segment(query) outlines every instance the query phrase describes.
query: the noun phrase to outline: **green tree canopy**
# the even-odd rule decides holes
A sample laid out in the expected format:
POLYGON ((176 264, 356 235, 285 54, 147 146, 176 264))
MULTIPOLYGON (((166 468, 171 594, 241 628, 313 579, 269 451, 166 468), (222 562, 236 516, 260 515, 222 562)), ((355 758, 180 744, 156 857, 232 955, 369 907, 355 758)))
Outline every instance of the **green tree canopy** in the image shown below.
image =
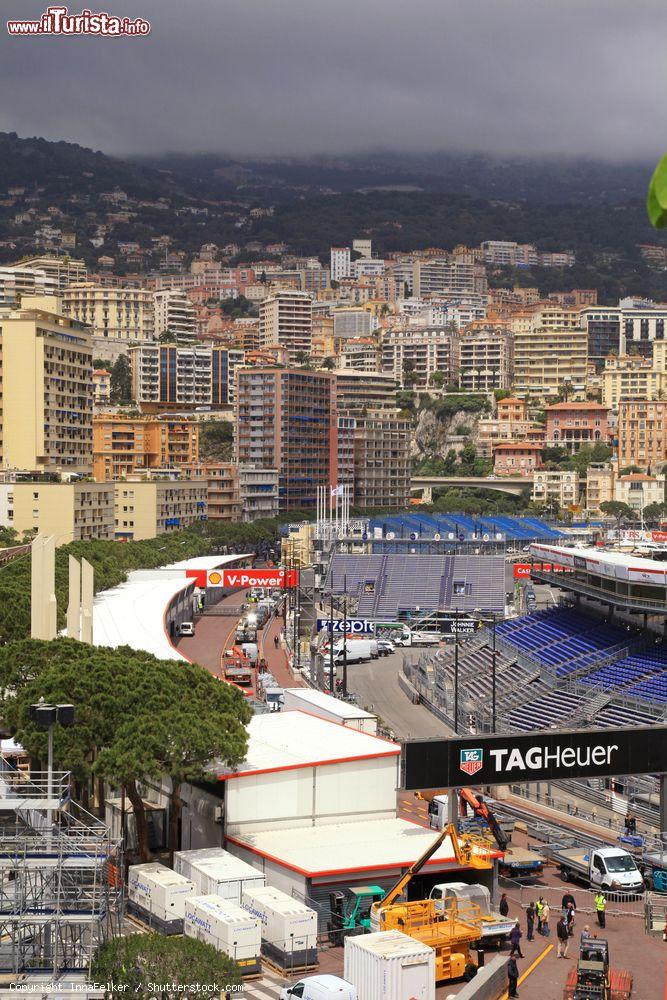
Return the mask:
POLYGON ((600 509, 603 513, 615 518, 619 526, 623 520, 631 520, 635 518, 635 513, 629 505, 620 501, 605 501, 600 504, 600 509))
MULTIPOLYGON (((242 979, 238 965, 225 954, 216 950, 213 946, 189 937, 175 937, 152 933, 113 938, 101 947, 93 962, 90 976, 94 981, 127 987, 126 995, 148 995, 154 984, 190 987, 197 984, 205 985, 217 983, 221 991, 202 994, 206 996, 231 996, 240 991, 242 979)), ((109 990, 107 997, 123 995, 109 990)))
POLYGON ((54 756, 59 765, 83 781, 94 774, 125 790, 134 810, 141 855, 147 857, 147 833, 143 802, 137 786, 142 779, 169 776, 172 784, 170 818, 170 852, 175 848, 182 782, 206 778, 206 769, 214 760, 232 767, 243 759, 247 745, 246 725, 253 714, 240 690, 219 680, 198 665, 172 660, 161 661, 149 654, 126 647, 115 649, 88 646, 67 638, 49 642, 26 640, 0 647, 0 681, 4 722, 30 754, 45 760, 47 735, 30 721, 28 708, 42 697, 51 702, 73 702, 77 714, 74 727, 56 727, 54 734, 54 756))
POLYGON ((130 402, 132 399, 132 378, 131 367, 127 355, 121 353, 116 360, 111 370, 110 379, 110 395, 112 403, 119 403, 130 402))

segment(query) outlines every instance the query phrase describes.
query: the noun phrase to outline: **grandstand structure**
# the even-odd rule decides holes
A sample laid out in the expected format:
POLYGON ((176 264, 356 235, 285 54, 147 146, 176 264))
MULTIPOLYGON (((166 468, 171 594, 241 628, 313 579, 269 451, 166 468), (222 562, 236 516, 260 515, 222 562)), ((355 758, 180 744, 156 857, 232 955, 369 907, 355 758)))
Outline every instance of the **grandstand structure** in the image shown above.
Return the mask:
MULTIPOLYGON (((490 628, 461 644, 458 657, 459 697, 458 731, 489 731, 492 678, 495 658, 498 731, 527 731, 551 727, 647 725, 667 719, 667 646, 657 634, 570 608, 558 606, 496 624, 495 652, 490 628)), ((423 655, 416 666, 405 665, 406 674, 442 716, 453 725, 455 668, 455 651, 450 648, 423 655)))
POLYGON ((323 592, 338 595, 346 595, 356 601, 358 615, 373 621, 412 619, 415 614, 453 610, 468 612, 476 610, 505 615, 505 561, 503 555, 482 555, 478 556, 413 554, 350 554, 334 553, 323 586, 323 592))
POLYGON ((433 553, 449 551, 474 552, 482 548, 487 552, 517 551, 530 543, 540 542, 559 542, 567 537, 565 532, 536 517, 520 517, 497 515, 488 517, 470 516, 461 513, 443 514, 429 514, 416 512, 412 514, 385 515, 370 519, 366 533, 370 551, 376 553, 433 553))
POLYGON ((70 800, 71 775, 67 772, 29 772, 0 757, 0 987, 19 985, 25 991, 63 995, 104 996, 104 990, 89 989, 91 964, 97 948, 110 936, 120 932, 123 863, 121 842, 112 838, 107 827, 70 800))

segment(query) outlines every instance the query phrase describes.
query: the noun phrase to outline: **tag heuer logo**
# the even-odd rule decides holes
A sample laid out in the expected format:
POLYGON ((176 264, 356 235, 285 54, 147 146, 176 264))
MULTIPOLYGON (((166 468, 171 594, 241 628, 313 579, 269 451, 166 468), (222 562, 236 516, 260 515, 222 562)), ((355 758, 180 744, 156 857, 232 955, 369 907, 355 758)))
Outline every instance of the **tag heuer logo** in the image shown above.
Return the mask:
POLYGON ((460 769, 465 773, 470 776, 474 775, 482 769, 483 763, 483 748, 476 749, 468 749, 460 751, 460 769))

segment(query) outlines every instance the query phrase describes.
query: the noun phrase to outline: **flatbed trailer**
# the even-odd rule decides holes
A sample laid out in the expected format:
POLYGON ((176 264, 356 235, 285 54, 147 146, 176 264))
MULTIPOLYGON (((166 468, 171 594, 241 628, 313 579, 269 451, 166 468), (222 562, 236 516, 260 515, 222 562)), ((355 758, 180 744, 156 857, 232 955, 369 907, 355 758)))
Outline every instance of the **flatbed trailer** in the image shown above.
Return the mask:
POLYGON ((516 879, 538 877, 543 874, 545 861, 543 857, 537 852, 510 844, 506 849, 504 857, 499 860, 498 865, 500 874, 506 877, 516 879))

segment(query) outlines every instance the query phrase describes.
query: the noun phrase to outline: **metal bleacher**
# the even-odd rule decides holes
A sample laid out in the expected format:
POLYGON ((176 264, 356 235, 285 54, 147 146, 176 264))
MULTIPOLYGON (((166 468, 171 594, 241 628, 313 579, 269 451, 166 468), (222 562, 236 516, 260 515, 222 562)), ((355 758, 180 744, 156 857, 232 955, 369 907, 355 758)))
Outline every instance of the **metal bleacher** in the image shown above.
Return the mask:
POLYGON ((415 554, 358 555, 334 554, 322 589, 333 594, 347 594, 358 599, 357 614, 376 620, 393 619, 403 614, 412 614, 418 609, 423 612, 456 608, 464 613, 479 609, 484 612, 503 613, 505 605, 505 565, 503 557, 495 555, 470 557, 466 556, 415 554))

